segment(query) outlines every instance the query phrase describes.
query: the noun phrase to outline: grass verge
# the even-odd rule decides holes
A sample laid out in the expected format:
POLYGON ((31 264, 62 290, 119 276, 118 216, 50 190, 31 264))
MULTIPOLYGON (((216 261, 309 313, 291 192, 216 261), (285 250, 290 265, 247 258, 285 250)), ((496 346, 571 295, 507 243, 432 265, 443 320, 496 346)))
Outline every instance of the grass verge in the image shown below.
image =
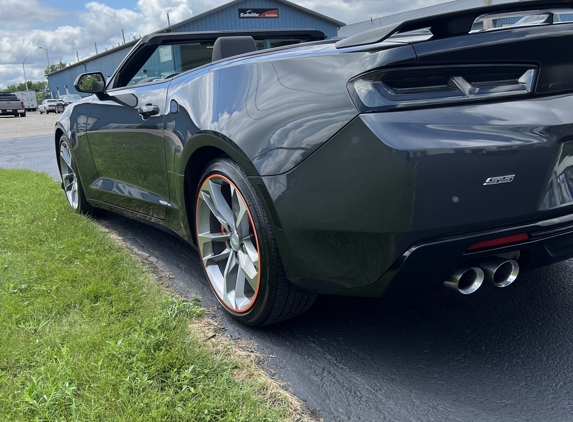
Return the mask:
POLYGON ((59 186, 46 175, 23 170, 0 170, 0 421, 40 420, 53 421, 125 420, 132 421, 168 420, 173 421, 257 421, 303 420, 308 418, 296 402, 280 389, 247 359, 238 358, 232 342, 211 344, 197 327, 202 325, 203 310, 195 301, 187 301, 168 293, 151 281, 150 273, 94 222, 70 211, 59 186))

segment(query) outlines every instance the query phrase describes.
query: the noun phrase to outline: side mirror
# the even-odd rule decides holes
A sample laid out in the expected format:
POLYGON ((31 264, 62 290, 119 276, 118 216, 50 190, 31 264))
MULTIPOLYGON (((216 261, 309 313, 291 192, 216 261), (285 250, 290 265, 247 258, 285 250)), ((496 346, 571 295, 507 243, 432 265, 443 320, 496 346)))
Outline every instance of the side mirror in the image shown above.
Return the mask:
POLYGON ((92 72, 79 75, 76 79, 74 83, 74 87, 76 91, 85 93, 96 94, 101 94, 105 92, 105 80, 103 74, 100 72, 92 72))

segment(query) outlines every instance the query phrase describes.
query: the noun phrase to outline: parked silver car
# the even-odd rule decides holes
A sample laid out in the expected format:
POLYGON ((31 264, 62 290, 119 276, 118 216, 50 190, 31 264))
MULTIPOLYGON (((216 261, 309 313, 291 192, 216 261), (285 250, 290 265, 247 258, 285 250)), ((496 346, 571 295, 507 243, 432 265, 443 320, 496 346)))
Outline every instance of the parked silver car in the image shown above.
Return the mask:
POLYGON ((60 113, 64 111, 65 106, 64 102, 60 99, 46 99, 39 105, 38 109, 41 114, 45 113, 47 114, 51 112, 56 113, 60 113))
POLYGON ((64 102, 64 107, 66 107, 70 104, 78 101, 81 100, 82 97, 80 95, 76 94, 65 94, 67 95, 63 95, 59 98, 64 102))

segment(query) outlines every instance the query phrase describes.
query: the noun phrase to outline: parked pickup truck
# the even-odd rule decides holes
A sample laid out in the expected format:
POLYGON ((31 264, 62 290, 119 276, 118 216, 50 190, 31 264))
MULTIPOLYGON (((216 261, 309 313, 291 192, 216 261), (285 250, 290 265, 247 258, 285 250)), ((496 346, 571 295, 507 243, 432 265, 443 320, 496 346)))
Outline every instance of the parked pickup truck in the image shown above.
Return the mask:
POLYGON ((0 115, 12 115, 15 117, 26 117, 26 110, 23 102, 15 95, 11 93, 0 93, 0 115))

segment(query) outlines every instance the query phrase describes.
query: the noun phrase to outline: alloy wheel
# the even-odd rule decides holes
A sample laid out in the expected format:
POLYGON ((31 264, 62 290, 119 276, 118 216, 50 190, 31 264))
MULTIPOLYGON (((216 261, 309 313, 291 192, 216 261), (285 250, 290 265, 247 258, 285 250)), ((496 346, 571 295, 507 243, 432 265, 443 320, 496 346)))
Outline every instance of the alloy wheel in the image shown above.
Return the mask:
POLYGON ((72 166, 72 157, 68 145, 65 141, 62 141, 60 145, 60 166, 63 188, 70 206, 75 210, 77 210, 79 204, 78 193, 78 188, 77 177, 72 166))
POLYGON ((213 174, 206 178, 200 188, 197 200, 196 225, 199 250, 210 282, 220 301, 230 310, 237 313, 243 313, 249 310, 255 302, 259 290, 260 280, 260 258, 258 242, 251 214, 241 193, 231 180, 219 174, 213 174))

